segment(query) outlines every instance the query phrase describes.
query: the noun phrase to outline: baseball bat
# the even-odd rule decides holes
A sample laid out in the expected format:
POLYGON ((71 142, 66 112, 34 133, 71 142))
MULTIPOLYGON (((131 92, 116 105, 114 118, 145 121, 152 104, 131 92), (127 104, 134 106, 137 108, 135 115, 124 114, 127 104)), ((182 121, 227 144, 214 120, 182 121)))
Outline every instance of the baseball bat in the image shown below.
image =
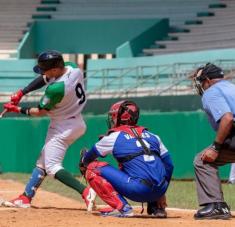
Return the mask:
POLYGON ((0 114, 0 118, 2 118, 7 111, 7 109, 4 109, 0 114))

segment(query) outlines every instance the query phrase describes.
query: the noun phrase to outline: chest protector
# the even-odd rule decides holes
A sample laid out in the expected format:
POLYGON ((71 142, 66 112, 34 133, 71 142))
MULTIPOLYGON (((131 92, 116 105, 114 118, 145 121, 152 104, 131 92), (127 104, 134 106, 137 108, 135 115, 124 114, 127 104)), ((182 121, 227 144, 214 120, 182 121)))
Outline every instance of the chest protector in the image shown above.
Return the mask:
POLYGON ((139 152, 134 153, 126 156, 117 158, 118 162, 121 163, 129 161, 136 157, 140 156, 141 155, 154 155, 159 156, 159 151, 153 151, 148 148, 144 142, 141 136, 143 131, 147 129, 146 128, 141 126, 137 126, 121 125, 121 126, 114 128, 110 129, 107 134, 109 135, 110 134, 113 132, 123 132, 137 139, 140 143, 143 149, 139 152))

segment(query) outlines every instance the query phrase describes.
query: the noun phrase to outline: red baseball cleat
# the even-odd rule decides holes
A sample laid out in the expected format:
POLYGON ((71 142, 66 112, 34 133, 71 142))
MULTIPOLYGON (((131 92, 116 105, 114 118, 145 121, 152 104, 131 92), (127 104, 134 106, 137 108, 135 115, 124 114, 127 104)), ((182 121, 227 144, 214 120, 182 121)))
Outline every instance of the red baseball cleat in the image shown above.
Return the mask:
POLYGON ((28 197, 24 195, 20 195, 20 196, 15 199, 14 199, 10 201, 6 201, 2 203, 3 206, 8 207, 26 208, 30 208, 31 206, 31 198, 28 197))

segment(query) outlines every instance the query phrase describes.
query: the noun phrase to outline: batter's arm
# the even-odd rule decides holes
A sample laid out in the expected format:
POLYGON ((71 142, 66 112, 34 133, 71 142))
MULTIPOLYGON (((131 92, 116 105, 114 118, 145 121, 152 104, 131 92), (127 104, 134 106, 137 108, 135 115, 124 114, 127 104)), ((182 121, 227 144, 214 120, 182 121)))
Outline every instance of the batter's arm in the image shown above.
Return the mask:
POLYGON ((28 115, 36 117, 44 116, 47 115, 48 111, 44 109, 41 109, 36 107, 32 107, 28 109, 28 113, 30 113, 28 115))
POLYGON ((32 108, 27 107, 23 107, 17 106, 11 103, 7 103, 3 105, 5 107, 3 108, 7 110, 7 112, 21 113, 27 115, 34 116, 38 117, 36 116, 42 116, 47 115, 48 111, 49 110, 43 109, 41 109, 37 107, 30 107, 32 108))
POLYGON ((23 89, 22 90, 22 91, 24 95, 36 90, 40 89, 41 88, 47 84, 48 82, 48 80, 45 75, 41 75, 36 78, 23 89))
POLYGON ((45 75, 40 75, 30 83, 24 88, 19 90, 12 95, 11 98, 11 103, 15 105, 18 105, 23 96, 31 92, 32 91, 37 90, 41 88, 48 83, 48 80, 45 75))

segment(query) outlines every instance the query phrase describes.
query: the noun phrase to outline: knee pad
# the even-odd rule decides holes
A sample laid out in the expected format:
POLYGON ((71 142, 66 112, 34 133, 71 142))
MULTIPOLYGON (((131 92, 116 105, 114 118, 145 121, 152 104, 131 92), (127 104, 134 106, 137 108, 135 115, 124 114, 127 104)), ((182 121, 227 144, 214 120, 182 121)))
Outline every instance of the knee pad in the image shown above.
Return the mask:
POLYGON ((107 162, 95 161, 94 161, 90 163, 89 164, 87 167, 87 169, 92 170, 105 166, 109 165, 108 164, 107 162))
POLYGON ((108 165, 108 163, 106 162, 94 161, 90 163, 87 167, 86 175, 85 177, 87 180, 88 182, 90 178, 91 179, 93 176, 98 175, 100 176, 100 168, 108 165))

